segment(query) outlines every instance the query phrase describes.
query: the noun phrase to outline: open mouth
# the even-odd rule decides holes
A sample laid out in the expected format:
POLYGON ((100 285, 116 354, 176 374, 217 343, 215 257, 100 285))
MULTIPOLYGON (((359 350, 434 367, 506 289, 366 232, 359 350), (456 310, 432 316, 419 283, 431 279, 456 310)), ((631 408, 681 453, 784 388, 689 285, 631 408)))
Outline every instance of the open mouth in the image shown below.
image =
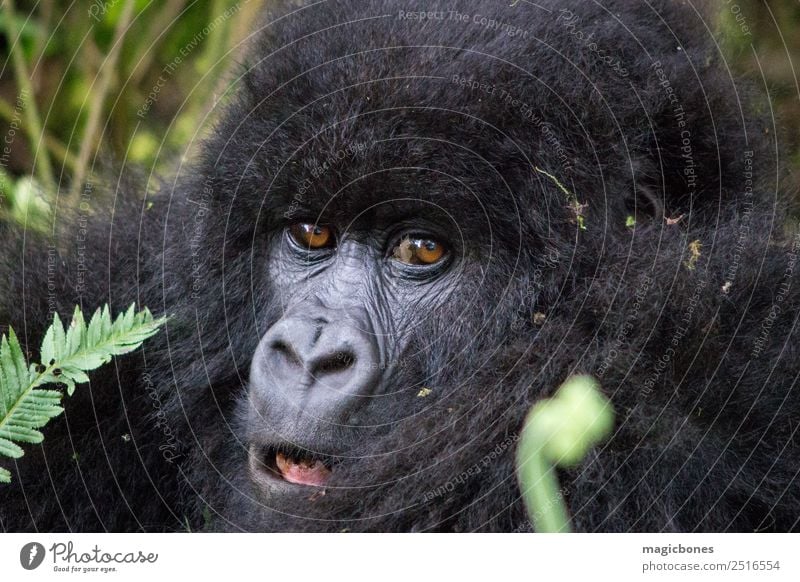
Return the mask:
POLYGON ((251 445, 249 452, 249 464, 251 476, 257 484, 273 489, 277 481, 297 485, 317 487, 323 487, 332 474, 336 459, 331 456, 318 454, 294 445, 277 445, 267 446, 251 445))

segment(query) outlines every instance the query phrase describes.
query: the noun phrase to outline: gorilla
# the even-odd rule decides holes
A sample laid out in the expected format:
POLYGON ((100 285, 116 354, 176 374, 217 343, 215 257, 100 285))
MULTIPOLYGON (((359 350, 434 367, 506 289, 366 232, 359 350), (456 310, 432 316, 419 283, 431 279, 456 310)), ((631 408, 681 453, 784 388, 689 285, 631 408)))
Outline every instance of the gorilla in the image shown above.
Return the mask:
POLYGON ((102 369, 65 401, 66 413, 47 426, 43 446, 28 446, 0 503, 3 531, 532 531, 515 474, 514 457, 526 412, 575 372, 595 376, 616 411, 613 435, 579 464, 558 474, 575 531, 795 531, 800 529, 800 332, 799 237, 792 232, 779 136, 765 96, 727 69, 703 7, 679 1, 327 0, 285 4, 256 25, 232 91, 194 159, 146 196, 134 170, 108 174, 107 186, 87 185, 74 209, 60 208, 53 237, 3 226, 0 321, 13 327, 33 354, 54 311, 68 318, 75 304, 90 312, 107 301, 116 311, 133 302, 170 317, 163 331, 137 351, 102 369))

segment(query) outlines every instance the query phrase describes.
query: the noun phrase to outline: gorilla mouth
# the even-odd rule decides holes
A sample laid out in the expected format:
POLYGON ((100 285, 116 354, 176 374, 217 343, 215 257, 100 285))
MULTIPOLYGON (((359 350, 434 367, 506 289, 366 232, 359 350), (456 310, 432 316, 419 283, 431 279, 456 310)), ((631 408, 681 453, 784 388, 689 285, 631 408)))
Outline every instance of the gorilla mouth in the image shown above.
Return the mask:
POLYGON ((323 486, 327 481, 332 471, 326 466, 322 460, 316 460, 309 458, 297 458, 289 457, 280 452, 275 455, 275 461, 277 468, 284 480, 294 484, 317 486, 323 486))
POLYGON ((293 445, 282 445, 262 447, 251 445, 249 453, 249 461, 251 477, 259 485, 263 486, 267 483, 269 489, 274 488, 275 481, 304 486, 323 487, 331 476, 335 462, 335 457, 314 453, 293 445))

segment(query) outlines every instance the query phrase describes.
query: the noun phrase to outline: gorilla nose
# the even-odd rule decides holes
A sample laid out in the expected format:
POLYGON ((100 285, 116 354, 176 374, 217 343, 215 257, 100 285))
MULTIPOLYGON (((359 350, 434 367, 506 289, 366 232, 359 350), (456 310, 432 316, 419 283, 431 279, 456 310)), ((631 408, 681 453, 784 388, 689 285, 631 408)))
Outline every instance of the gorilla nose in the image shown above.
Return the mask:
POLYGON ((296 343, 279 336, 268 347, 268 352, 266 356, 275 371, 281 368, 296 368, 309 372, 305 375, 312 381, 324 379, 328 376, 334 376, 341 373, 347 373, 350 368, 354 367, 357 357, 353 350, 348 346, 340 348, 323 344, 316 349, 305 350, 296 343))
POLYGON ((375 337, 350 321, 333 321, 305 316, 285 317, 270 329, 262 339, 252 364, 251 379, 254 388, 269 403, 275 395, 281 394, 291 401, 304 403, 304 407, 312 405, 316 413, 325 412, 327 417, 333 409, 353 408, 342 404, 355 398, 369 396, 376 386, 380 369, 380 358, 375 337))
POLYGON ((349 350, 344 351, 338 350, 330 354, 323 354, 314 361, 310 363, 310 368, 313 376, 317 378, 342 372, 346 372, 353 367, 356 361, 356 356, 349 350))

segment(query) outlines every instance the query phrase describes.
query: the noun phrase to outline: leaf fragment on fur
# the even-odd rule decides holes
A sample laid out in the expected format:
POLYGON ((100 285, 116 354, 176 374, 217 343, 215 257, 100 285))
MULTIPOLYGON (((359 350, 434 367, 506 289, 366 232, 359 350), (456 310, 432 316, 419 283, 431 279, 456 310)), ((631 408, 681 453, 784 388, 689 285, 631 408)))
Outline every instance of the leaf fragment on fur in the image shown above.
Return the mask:
POLYGON ((588 204, 580 202, 575 194, 568 190, 556 176, 534 165, 534 170, 550 179, 566 196, 569 209, 574 213, 574 219, 580 230, 586 230, 586 212, 588 208, 588 204))
POLYGON ((699 240, 695 240, 688 244, 689 257, 685 263, 686 268, 691 271, 695 269, 698 261, 701 255, 702 244, 699 240))

